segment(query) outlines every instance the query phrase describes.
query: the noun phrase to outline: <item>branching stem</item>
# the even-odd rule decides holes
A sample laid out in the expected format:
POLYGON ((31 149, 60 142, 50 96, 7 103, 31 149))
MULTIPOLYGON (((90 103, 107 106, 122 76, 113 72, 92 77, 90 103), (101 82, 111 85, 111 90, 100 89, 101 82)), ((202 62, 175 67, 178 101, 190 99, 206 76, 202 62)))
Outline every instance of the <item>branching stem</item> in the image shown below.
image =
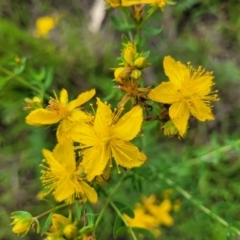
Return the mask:
POLYGON ((168 185, 172 187, 188 200, 202 211, 227 228, 232 230, 232 231, 238 235, 240 235, 240 231, 234 227, 233 227, 227 222, 219 216, 213 212, 209 209, 204 206, 199 202, 193 198, 190 194, 183 189, 170 179, 166 177, 162 174, 157 175, 160 179, 165 181, 168 185))

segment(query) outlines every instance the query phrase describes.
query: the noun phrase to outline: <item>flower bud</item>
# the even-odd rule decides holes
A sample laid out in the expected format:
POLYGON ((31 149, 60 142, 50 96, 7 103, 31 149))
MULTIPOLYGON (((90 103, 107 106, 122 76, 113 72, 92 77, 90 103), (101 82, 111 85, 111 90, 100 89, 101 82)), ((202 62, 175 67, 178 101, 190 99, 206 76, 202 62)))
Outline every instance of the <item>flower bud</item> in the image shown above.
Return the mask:
POLYGON ((135 70, 132 71, 131 76, 133 78, 136 80, 138 80, 141 76, 142 74, 140 70, 135 69, 135 70))
POLYGON ((163 128, 163 132, 165 136, 173 136, 178 134, 178 130, 177 129, 173 123, 172 120, 167 121, 161 128, 162 130, 163 128))
POLYGON ((146 65, 146 58, 144 57, 141 57, 137 58, 134 62, 134 66, 139 69, 141 69, 145 67, 146 65))
POLYGON ((132 66, 135 58, 137 54, 135 44, 134 44, 130 42, 128 42, 128 43, 124 49, 123 50, 122 55, 124 59, 124 60, 128 65, 132 66))
POLYGON ((66 226, 63 231, 64 236, 68 239, 74 239, 76 236, 77 238, 78 230, 73 224, 70 224, 66 226))
POLYGON ((116 69, 114 73, 114 76, 116 81, 122 83, 122 79, 123 80, 129 77, 129 74, 131 70, 128 68, 124 67, 120 67, 116 69))
POLYGON ((13 223, 12 221, 11 225, 14 225, 12 231, 17 234, 23 234, 22 236, 26 235, 27 233, 30 229, 31 225, 33 222, 33 218, 31 214, 27 212, 23 211, 16 211, 18 212, 13 212, 12 215, 13 223))

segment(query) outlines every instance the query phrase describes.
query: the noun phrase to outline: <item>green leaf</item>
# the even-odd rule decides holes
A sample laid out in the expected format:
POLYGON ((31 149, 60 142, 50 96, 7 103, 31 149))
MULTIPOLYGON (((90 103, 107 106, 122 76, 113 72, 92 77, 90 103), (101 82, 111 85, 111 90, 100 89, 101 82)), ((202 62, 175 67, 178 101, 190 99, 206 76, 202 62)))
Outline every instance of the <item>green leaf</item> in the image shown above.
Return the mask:
POLYGON ((118 229, 122 227, 122 223, 123 223, 122 219, 118 216, 116 216, 114 223, 113 230, 113 234, 115 238, 117 237, 117 233, 118 229))
POLYGON ((95 225, 90 225, 86 226, 80 229, 79 232, 79 233, 84 234, 88 234, 92 233, 94 226, 95 225))
POLYGON ((156 28, 154 28, 144 27, 144 32, 145 30, 146 34, 151 35, 157 35, 161 33, 162 31, 162 26, 160 29, 156 28))
POLYGON ((127 206, 120 202, 114 201, 114 205, 118 208, 121 213, 124 213, 128 215, 129 217, 134 218, 134 216, 135 216, 133 211, 127 206))
POLYGON ((122 35, 122 43, 127 44, 129 41, 128 37, 124 35, 122 35))
POLYGON ((76 213, 75 211, 76 219, 79 220, 80 220, 80 219, 82 215, 82 208, 79 203, 80 202, 76 202, 75 205, 76 213))
POLYGON ((43 67, 42 67, 39 73, 38 73, 32 69, 29 69, 29 72, 33 79, 38 81, 41 82, 46 76, 46 69, 43 67))
POLYGON ((154 236, 153 232, 149 231, 148 229, 140 228, 133 227, 132 230, 136 233, 138 233, 145 236, 146 237, 152 239, 156 239, 155 234, 154 236))
POLYGON ((53 213, 51 212, 48 216, 48 218, 47 218, 43 228, 42 229, 41 234, 43 235, 46 231, 47 233, 47 231, 49 228, 52 222, 52 217, 53 213))
POLYGON ((123 233, 126 233, 127 232, 129 228, 127 226, 123 226, 119 228, 116 232, 116 236, 118 236, 123 233))
POLYGON ((94 215, 95 215, 91 206, 89 203, 86 203, 85 205, 86 209, 86 213, 88 225, 94 225, 94 215))
POLYGON ((10 78, 4 78, 6 79, 1 78, 0 81, 0 91, 4 88, 7 83, 9 79, 10 78))
POLYGON ((54 72, 53 67, 52 69, 51 67, 47 69, 46 76, 44 83, 44 88, 47 89, 49 88, 51 84, 53 79, 53 74, 54 72))

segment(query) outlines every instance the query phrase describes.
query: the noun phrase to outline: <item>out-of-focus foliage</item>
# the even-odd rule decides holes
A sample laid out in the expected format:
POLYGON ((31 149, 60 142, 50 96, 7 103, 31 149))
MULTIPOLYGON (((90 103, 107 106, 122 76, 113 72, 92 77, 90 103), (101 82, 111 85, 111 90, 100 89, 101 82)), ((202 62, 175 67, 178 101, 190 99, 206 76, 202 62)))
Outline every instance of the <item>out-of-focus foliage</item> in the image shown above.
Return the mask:
MULTIPOLYGON (((239 19, 240 3, 233 1, 181 0, 174 6, 166 6, 163 13, 156 12, 148 25, 155 27, 162 25, 162 35, 153 35, 149 40, 151 51, 149 61, 154 64, 145 71, 148 84, 156 86, 160 80, 166 80, 162 65, 163 57, 168 54, 184 62, 190 61, 195 66, 201 65, 214 72, 216 85, 219 90, 220 101, 215 104, 216 120, 208 123, 197 122, 193 120, 185 140, 164 137, 156 131, 156 123, 145 124, 145 137, 138 140, 149 160, 145 167, 131 171, 120 192, 115 194, 113 199, 133 208, 135 203, 140 201, 140 191, 148 196, 153 193, 160 193, 172 187, 171 201, 181 201, 181 209, 173 213, 174 224, 171 228, 165 227, 161 228, 161 239, 178 239, 213 240, 238 239, 226 228, 201 211, 197 206, 183 197, 168 181, 164 181, 161 174, 173 181, 197 200, 234 226, 240 230, 239 204, 240 198, 240 161, 239 157, 240 149, 239 137, 240 107, 239 93, 240 83, 240 57, 239 53, 240 39, 240 23, 239 19)), ((11 231, 9 214, 18 208, 36 215, 44 209, 36 197, 40 187, 38 166, 42 158, 40 150, 44 148, 52 148, 55 143, 54 132, 49 129, 28 127, 24 121, 27 112, 23 111, 24 99, 33 97, 36 92, 25 87, 21 79, 30 83, 34 79, 39 79, 39 87, 46 88, 48 94, 52 96, 52 90, 66 88, 74 96, 91 87, 96 88, 98 95, 107 100, 117 101, 119 94, 113 90, 113 73, 109 69, 117 65, 116 57, 121 46, 120 35, 114 28, 110 21, 103 21, 101 28, 98 32, 93 34, 88 30, 89 12, 92 6, 92 1, 46 1, 15 1, 1 0, 0 5, 0 163, 0 230, 0 239, 18 239, 11 231), (59 20, 54 29, 50 31, 47 38, 34 38, 35 22, 39 17, 58 13, 59 20), (12 74, 18 63, 18 58, 23 61, 26 67, 12 74)), ((112 227, 117 214, 108 209, 97 233, 98 239, 113 239, 112 227)), ((43 239, 31 232, 22 239, 43 239)), ((105 204, 100 202, 95 207, 97 212, 105 204)), ((106 14, 118 15, 115 9, 106 14)), ((127 239, 124 234, 116 239, 127 239)), ((49 96, 43 96, 45 104, 49 96)))

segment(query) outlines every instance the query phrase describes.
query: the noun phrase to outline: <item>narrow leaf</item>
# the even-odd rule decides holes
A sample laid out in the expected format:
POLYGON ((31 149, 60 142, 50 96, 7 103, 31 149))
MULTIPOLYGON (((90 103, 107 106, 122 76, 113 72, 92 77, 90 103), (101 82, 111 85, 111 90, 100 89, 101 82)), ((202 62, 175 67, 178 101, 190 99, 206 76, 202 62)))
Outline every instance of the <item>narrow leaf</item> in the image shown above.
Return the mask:
POLYGON ((52 217, 53 213, 51 212, 48 216, 48 218, 47 218, 43 228, 42 229, 41 235, 43 235, 46 231, 47 233, 47 231, 49 228, 52 222, 52 217))
POLYGON ((117 237, 117 233, 118 229, 122 227, 122 223, 123 223, 121 218, 118 216, 116 216, 114 223, 113 230, 113 234, 115 238, 117 237))

